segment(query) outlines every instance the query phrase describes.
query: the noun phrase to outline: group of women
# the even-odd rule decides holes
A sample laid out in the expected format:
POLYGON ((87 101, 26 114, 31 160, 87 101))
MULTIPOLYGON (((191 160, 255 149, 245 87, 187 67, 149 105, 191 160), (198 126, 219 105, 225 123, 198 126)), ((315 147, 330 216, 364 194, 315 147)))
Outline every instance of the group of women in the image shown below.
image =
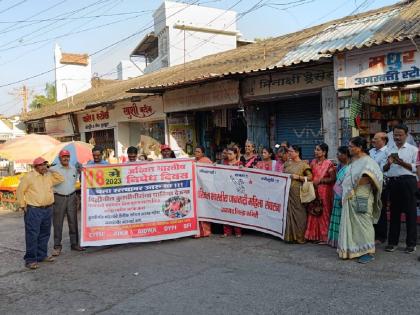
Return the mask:
MULTIPOLYGON (((245 145, 245 153, 241 156, 240 149, 237 145, 231 145, 224 150, 222 164, 236 166, 261 169, 290 174, 292 181, 289 194, 286 229, 284 240, 288 243, 302 244, 308 242, 319 244, 327 244, 336 248, 340 258, 347 259, 358 258, 359 263, 368 263, 374 259, 375 245, 374 229, 373 225, 379 218, 381 209, 382 173, 378 165, 367 154, 367 144, 365 139, 361 137, 356 137, 351 139, 348 146, 342 146, 338 148, 337 159, 340 163, 336 166, 328 157, 328 144, 322 143, 316 146, 314 152, 314 158, 310 163, 302 159, 302 149, 296 145, 290 145, 286 142, 282 143, 275 155, 271 148, 263 148, 261 156, 256 153, 255 145, 248 140, 245 145), (303 203, 301 199, 301 189, 304 181, 309 181, 314 188, 316 199, 309 203, 303 203)), ((204 147, 196 147, 195 154, 197 162, 212 163, 211 159, 205 158, 204 147)), ((239 237, 243 234, 239 227, 224 226, 223 237, 234 234, 239 237)), ((200 222, 201 236, 207 236, 211 234, 211 228, 210 223, 200 222)))

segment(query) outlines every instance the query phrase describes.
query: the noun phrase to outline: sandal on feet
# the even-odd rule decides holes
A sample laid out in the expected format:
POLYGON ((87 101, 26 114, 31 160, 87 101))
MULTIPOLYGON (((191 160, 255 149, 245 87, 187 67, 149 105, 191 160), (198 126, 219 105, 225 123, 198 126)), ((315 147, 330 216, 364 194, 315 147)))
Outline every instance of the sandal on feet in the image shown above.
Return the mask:
POLYGON ((229 236, 228 234, 223 234, 219 237, 224 238, 225 238, 229 236))
POLYGON ((369 254, 366 254, 362 256, 358 259, 358 263, 365 264, 366 264, 375 260, 374 256, 373 256, 369 254))
POLYGON ((51 256, 48 256, 46 257, 42 260, 39 262, 48 262, 50 263, 55 262, 55 258, 51 256))
POLYGON ((52 256, 56 257, 60 255, 61 254, 61 250, 63 249, 60 248, 54 248, 52 254, 52 256))
POLYGON ((26 263, 25 266, 27 268, 33 270, 37 269, 39 267, 37 263, 35 262, 31 263, 26 263))

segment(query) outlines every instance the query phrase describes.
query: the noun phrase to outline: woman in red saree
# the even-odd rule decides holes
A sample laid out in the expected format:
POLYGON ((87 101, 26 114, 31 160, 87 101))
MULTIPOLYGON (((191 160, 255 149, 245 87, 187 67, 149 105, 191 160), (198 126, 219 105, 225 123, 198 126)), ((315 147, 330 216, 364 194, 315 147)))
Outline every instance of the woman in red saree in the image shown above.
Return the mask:
POLYGON ((272 149, 268 147, 264 147, 262 151, 262 160, 257 162, 255 168, 271 171, 275 171, 276 163, 276 162, 274 159, 274 153, 272 149))
POLYGON ((283 173, 285 164, 289 159, 288 152, 288 148, 281 146, 278 150, 276 155, 277 159, 275 169, 276 173, 277 172, 283 173))
MULTIPOLYGON (((237 159, 239 151, 238 153, 238 147, 228 147, 226 152, 227 156, 227 164, 225 165, 236 166, 241 166, 243 165, 241 161, 237 159)), ((242 229, 239 227, 235 227, 228 225, 223 225, 223 233, 222 237, 232 236, 234 230, 236 237, 241 237, 242 235, 242 229)))
POLYGON ((313 182, 315 187, 318 200, 320 200, 322 204, 322 211, 320 215, 315 215, 308 212, 307 225, 305 235, 305 239, 321 244, 327 244, 328 238, 328 232, 330 219, 333 203, 333 187, 336 177, 336 170, 334 165, 331 161, 327 159, 328 153, 328 144, 322 143, 315 147, 315 158, 310 165, 312 170, 313 182))
MULTIPOLYGON (((195 161, 199 163, 203 163, 212 164, 212 162, 209 158, 205 156, 205 148, 202 146, 197 146, 195 149, 195 161)), ((199 223, 200 235, 196 237, 209 237, 211 234, 211 222, 199 221, 199 223)))

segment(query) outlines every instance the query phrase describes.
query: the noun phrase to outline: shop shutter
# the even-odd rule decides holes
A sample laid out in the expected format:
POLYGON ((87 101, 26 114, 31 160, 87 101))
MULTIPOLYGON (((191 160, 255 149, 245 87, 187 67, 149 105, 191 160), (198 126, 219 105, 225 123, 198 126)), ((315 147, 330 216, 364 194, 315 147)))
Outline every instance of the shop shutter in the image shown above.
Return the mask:
POLYGON ((287 100, 275 103, 273 110, 276 114, 276 139, 278 144, 286 140, 291 144, 295 144, 302 147, 303 158, 309 160, 313 159, 315 146, 323 141, 323 136, 321 130, 321 121, 322 117, 321 110, 321 99, 319 95, 317 96, 303 97, 287 100))

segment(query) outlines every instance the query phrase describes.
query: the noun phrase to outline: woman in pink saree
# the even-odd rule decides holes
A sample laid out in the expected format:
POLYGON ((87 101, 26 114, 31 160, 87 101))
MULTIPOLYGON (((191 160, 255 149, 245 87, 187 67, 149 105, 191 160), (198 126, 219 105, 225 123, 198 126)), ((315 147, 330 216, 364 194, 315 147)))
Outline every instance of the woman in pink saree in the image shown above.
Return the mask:
POLYGON ((333 203, 333 187, 336 177, 336 170, 334 165, 331 161, 327 159, 328 153, 328 144, 322 143, 315 147, 315 158, 310 164, 312 171, 313 179, 313 183, 315 187, 318 201, 321 201, 322 207, 322 212, 317 215, 308 212, 307 225, 305 235, 305 239, 321 244, 327 244, 330 219, 333 203))

